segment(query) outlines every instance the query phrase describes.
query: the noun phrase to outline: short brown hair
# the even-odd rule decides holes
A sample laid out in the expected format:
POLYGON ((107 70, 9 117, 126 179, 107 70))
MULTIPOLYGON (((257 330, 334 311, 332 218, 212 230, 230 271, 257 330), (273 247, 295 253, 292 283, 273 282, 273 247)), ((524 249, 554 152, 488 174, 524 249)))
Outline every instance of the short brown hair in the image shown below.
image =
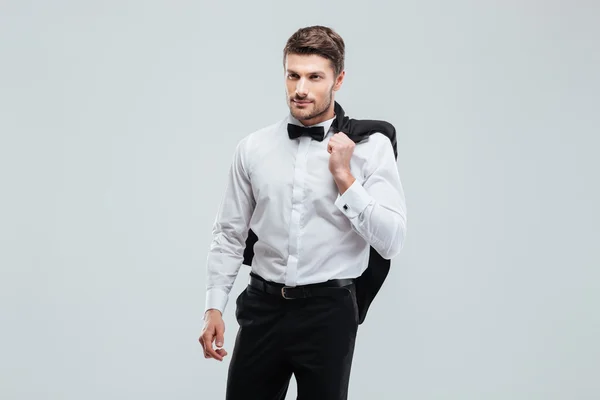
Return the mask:
POLYGON ((288 54, 298 54, 303 55, 316 54, 330 60, 336 77, 344 70, 345 44, 341 36, 330 28, 324 26, 316 25, 298 29, 288 40, 283 51, 283 60, 284 66, 288 54))

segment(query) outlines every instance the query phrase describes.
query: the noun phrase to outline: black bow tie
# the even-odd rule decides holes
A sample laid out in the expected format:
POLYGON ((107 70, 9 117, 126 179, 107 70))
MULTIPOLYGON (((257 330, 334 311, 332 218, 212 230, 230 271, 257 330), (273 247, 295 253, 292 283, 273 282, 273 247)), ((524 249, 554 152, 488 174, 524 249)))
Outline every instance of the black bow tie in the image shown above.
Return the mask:
POLYGON ((289 123, 287 128, 290 139, 294 139, 304 135, 304 136, 308 136, 318 141, 322 141, 324 138, 324 129, 322 126, 310 127, 306 127, 293 124, 289 123))

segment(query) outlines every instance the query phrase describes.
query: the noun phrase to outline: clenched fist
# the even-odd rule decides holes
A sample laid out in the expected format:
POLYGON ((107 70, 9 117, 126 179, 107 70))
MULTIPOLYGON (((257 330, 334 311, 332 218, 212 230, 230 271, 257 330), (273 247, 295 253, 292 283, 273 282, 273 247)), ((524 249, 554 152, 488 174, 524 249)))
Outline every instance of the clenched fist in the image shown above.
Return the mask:
POLYGON ((355 142, 349 138, 344 132, 338 132, 329 140, 327 149, 330 154, 329 165, 329 170, 334 176, 338 176, 350 173, 350 162, 355 146, 355 142))

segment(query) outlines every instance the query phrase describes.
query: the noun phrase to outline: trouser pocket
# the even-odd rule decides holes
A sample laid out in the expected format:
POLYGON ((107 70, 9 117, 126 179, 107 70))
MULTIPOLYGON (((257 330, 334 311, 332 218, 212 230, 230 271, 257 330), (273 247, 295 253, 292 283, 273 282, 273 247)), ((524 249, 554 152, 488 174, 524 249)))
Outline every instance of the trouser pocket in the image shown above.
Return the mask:
POLYGON ((354 320, 358 325, 359 317, 359 312, 357 300, 356 289, 355 284, 350 284, 352 285, 346 286, 344 288, 347 292, 347 297, 349 301, 353 311, 354 315, 354 320))

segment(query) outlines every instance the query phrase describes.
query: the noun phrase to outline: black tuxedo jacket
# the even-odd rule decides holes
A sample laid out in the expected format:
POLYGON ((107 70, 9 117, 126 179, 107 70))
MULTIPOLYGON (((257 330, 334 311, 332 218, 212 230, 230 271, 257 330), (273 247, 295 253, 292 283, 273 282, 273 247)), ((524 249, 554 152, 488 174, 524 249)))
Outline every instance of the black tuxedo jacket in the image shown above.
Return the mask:
MULTIPOLYGON (((368 310, 374 298, 379 291, 389 272, 391 260, 385 259, 372 247, 370 249, 370 255, 367 268, 360 277, 356 278, 356 286, 357 300, 359 311, 359 323, 362 324, 366 316, 368 310)), ((342 132, 355 142, 358 143, 367 138, 373 133, 380 132, 389 138, 394 151, 395 158, 397 159, 397 146, 396 131, 393 125, 385 121, 378 120, 354 119, 345 116, 345 112, 339 104, 335 101, 334 108, 336 117, 332 124, 332 127, 335 133, 342 132)), ((254 244, 259 240, 256 235, 250 228, 248 235, 244 251, 244 264, 251 266, 254 254, 253 249, 254 244)))

